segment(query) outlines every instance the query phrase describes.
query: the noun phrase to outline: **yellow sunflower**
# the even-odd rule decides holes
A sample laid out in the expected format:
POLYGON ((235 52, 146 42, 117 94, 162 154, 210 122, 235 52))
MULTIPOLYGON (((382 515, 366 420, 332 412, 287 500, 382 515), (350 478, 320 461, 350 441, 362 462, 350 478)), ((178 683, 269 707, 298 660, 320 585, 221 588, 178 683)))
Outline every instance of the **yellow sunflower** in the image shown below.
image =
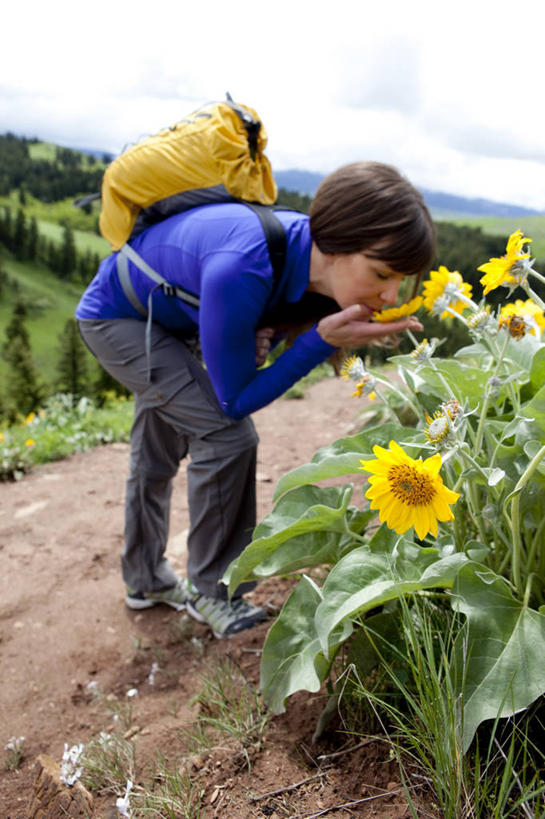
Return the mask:
MULTIPOLYGON (((461 314, 466 307, 466 303, 458 297, 459 294, 471 299, 472 291, 471 285, 465 282, 458 271, 450 271, 444 265, 440 265, 438 270, 430 271, 430 279, 423 283, 424 299, 424 305, 430 313, 437 313, 437 302, 461 314)), ((445 310, 439 315, 443 319, 450 314, 445 310)))
POLYGON ((502 285, 510 286, 521 283, 519 278, 513 275, 514 269, 521 260, 530 259, 530 254, 524 250, 524 245, 532 241, 530 238, 524 236, 521 230, 517 230, 509 237, 506 248, 506 254, 500 258, 492 258, 486 263, 478 267, 477 270, 486 274, 480 279, 480 283, 484 286, 484 295, 502 285))
POLYGON ((518 299, 513 303, 509 303, 502 307, 500 311, 499 322, 499 327, 506 327, 514 337, 520 338, 528 332, 537 336, 536 329, 542 331, 545 327, 545 315, 542 309, 530 299, 524 301, 518 299))
POLYGON ((408 302, 398 307, 390 308, 374 313, 372 317, 372 321, 385 322, 390 322, 398 320, 414 314, 421 307, 423 300, 423 296, 417 296, 408 302))
POLYGON ((439 473, 441 465, 441 455, 437 453, 426 460, 414 460, 394 441, 390 441, 389 450, 377 445, 372 448, 377 460, 361 461, 361 470, 372 473, 368 481, 371 485, 365 496, 372 501, 369 508, 379 510, 379 519, 401 535, 413 526, 417 535, 421 540, 429 533, 436 536, 438 532, 437 521, 449 521, 455 518, 449 506, 457 502, 460 495, 445 487, 439 473))

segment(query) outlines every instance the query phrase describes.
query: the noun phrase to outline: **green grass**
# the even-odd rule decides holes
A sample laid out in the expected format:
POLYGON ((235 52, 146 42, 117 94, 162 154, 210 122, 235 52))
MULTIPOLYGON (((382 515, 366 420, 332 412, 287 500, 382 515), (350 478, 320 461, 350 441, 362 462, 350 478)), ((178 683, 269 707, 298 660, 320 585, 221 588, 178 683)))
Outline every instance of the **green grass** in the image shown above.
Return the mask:
MULTIPOLYGON (((28 220, 35 216, 42 231, 47 230, 45 225, 52 224, 60 229, 61 225, 69 225, 74 230, 85 231, 95 236, 105 247, 104 255, 109 252, 109 244, 98 236, 95 231, 97 220, 100 213, 100 201, 93 202, 91 214, 74 205, 74 201, 77 197, 69 196, 56 202, 43 202, 26 193, 26 202, 23 209, 28 220)), ((11 211, 12 218, 14 219, 21 205, 17 191, 12 191, 8 196, 0 196, 0 207, 8 207, 11 211)))
MULTIPOLYGON (((12 258, 4 258, 2 266, 10 278, 18 282, 21 295, 29 310, 29 316, 26 324, 30 337, 34 361, 44 380, 50 381, 54 380, 58 358, 57 339, 64 327, 66 320, 74 315, 74 311, 84 288, 71 282, 63 282, 43 265, 17 261, 12 258)), ((0 327, 5 328, 11 319, 13 308, 18 295, 8 284, 0 301, 0 327)), ((0 378, 4 383, 8 367, 5 360, 0 355, 0 378)), ((0 338, 0 345, 5 341, 3 331, 0 338)))
POLYGON ((504 236, 506 240, 512 232, 518 229, 522 230, 526 236, 532 237, 531 253, 537 260, 545 260, 545 216, 530 216, 510 218, 506 217, 466 216, 452 213, 449 217, 435 217, 437 221, 447 221, 457 225, 466 225, 472 227, 481 227, 485 234, 504 236))
POLYGON ((53 143, 47 142, 40 142, 36 143, 32 143, 28 145, 30 158, 35 161, 39 160, 54 161, 55 159, 56 150, 58 146, 53 143))
MULTIPOLYGON (((93 253, 97 253, 101 259, 107 256, 111 251, 109 243, 103 238, 95 234, 80 230, 74 230, 74 238, 78 252, 85 252, 88 250, 93 253)), ((62 243, 64 229, 61 225, 50 222, 38 220, 38 230, 41 235, 48 239, 60 244, 62 243)))

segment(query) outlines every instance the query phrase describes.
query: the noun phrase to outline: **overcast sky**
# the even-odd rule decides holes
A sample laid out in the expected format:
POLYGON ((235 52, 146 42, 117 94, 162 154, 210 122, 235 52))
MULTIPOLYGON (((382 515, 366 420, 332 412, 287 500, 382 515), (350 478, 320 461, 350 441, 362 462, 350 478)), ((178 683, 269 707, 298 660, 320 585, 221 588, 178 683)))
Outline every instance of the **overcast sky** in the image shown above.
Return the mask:
POLYGON ((545 3, 541 0, 456 0, 450 3, 425 0, 327 0, 251 0, 171 0, 87 3, 30 0, 9 4, 2 12, 3 35, 0 53, 0 130, 53 141, 65 146, 93 148, 117 154, 128 144, 171 124, 204 103, 223 98, 227 90, 238 101, 256 108, 270 137, 267 152, 275 169, 299 168, 326 173, 351 160, 371 159, 393 163, 419 187, 545 209, 545 3))

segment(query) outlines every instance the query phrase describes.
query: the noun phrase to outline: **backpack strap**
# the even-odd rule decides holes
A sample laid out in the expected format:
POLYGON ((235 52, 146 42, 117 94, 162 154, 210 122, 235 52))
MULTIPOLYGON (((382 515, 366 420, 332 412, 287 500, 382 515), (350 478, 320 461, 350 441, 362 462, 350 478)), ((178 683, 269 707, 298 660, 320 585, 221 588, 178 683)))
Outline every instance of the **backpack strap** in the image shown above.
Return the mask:
MULTIPOLYGON (((129 260, 157 284, 155 289, 160 288, 167 295, 176 297, 198 309, 200 305, 200 300, 196 295, 179 286, 173 286, 160 274, 151 267, 127 242, 118 253, 116 263, 118 277, 124 293, 131 305, 144 317, 148 317, 149 311, 143 306, 135 292, 130 276, 128 265, 129 260)), ((274 206, 269 206, 256 203, 244 202, 240 202, 250 208, 258 216, 264 232, 273 273, 273 288, 277 287, 284 267, 287 245, 285 232, 283 226, 274 213, 274 206)))
POLYGON ((200 302, 199 298, 184 288, 177 286, 173 286, 160 274, 151 267, 129 244, 125 244, 120 250, 116 262, 118 275, 123 291, 134 308, 143 316, 147 316, 147 312, 139 300, 134 290, 128 268, 128 259, 160 287, 167 296, 175 296, 198 309, 200 302))

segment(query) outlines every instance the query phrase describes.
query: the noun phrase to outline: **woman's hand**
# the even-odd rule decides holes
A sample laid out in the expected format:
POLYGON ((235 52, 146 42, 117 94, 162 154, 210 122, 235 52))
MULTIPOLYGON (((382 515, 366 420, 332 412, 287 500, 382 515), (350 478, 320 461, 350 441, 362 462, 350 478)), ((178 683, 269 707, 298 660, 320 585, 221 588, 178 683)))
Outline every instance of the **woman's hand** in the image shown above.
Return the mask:
POLYGON ((409 329, 419 331, 423 330, 423 326, 415 316, 411 316, 402 320, 388 323, 370 321, 361 317, 365 311, 358 305, 353 305, 343 310, 325 317, 317 325, 318 332, 322 339, 333 346, 338 347, 357 348, 365 345, 373 340, 409 329))
POLYGON ((271 348, 271 340, 275 332, 273 328, 261 328, 256 331, 256 366, 259 367, 264 364, 271 348))

